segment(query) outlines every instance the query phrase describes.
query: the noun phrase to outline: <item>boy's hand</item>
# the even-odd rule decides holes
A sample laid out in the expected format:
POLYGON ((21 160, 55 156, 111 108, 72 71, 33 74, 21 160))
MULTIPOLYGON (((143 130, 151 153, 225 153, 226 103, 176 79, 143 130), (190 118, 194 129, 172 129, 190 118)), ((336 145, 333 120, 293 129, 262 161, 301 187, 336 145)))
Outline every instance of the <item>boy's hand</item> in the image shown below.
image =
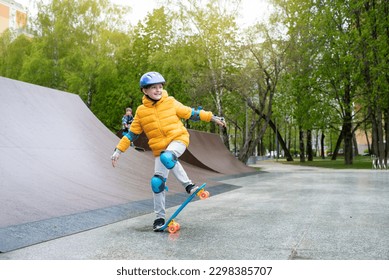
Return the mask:
POLYGON ((211 121, 222 127, 225 127, 226 125, 225 121, 223 117, 220 117, 213 115, 211 119, 211 121))
POLYGON ((113 155, 111 157, 112 162, 112 166, 115 167, 118 160, 120 156, 120 155, 122 152, 116 148, 115 149, 113 155))

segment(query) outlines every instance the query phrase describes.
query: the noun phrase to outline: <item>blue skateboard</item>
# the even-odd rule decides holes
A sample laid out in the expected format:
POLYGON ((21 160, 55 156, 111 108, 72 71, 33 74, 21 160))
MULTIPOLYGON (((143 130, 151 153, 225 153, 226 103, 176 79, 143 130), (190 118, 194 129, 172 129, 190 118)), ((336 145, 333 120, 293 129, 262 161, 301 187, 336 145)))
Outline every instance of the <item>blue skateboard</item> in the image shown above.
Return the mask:
POLYGON ((163 230, 167 229, 169 233, 173 233, 177 232, 180 228, 180 224, 173 220, 177 217, 177 216, 185 207, 189 202, 191 202, 194 197, 197 196, 202 200, 208 198, 210 194, 209 193, 209 192, 204 189, 206 185, 206 183, 204 183, 192 194, 184 201, 181 205, 172 215, 165 223, 160 229, 160 231, 165 231, 163 230))

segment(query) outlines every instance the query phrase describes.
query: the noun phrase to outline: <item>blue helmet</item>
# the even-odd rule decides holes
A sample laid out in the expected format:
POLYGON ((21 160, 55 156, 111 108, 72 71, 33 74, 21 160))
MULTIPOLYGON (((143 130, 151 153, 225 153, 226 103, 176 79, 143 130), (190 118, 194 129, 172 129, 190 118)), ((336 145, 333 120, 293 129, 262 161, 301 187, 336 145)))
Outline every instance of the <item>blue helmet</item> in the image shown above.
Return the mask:
POLYGON ((140 80, 140 88, 144 88, 150 85, 157 84, 164 84, 165 82, 165 80, 161 74, 157 72, 148 72, 143 75, 142 76, 140 80))

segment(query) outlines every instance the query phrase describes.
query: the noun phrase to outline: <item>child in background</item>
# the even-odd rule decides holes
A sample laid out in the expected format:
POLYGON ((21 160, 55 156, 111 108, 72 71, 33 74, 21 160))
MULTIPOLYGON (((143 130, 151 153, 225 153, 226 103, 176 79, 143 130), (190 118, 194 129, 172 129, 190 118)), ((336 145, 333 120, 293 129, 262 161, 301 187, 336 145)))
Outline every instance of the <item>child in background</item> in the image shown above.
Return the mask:
POLYGON ((126 108, 126 113, 123 117, 122 119, 122 123, 123 135, 127 133, 128 133, 129 129, 130 126, 133 121, 132 109, 130 108, 126 108))

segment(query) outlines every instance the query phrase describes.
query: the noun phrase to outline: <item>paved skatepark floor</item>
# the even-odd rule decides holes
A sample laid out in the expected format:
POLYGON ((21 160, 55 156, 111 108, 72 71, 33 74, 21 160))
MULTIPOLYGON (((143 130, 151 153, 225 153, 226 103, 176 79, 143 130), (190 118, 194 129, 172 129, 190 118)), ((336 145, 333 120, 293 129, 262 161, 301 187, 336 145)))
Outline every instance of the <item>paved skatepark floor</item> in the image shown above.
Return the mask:
MULTIPOLYGON (((151 191, 149 185, 155 160, 150 151, 140 152, 131 148, 121 158, 119 167, 111 168, 110 156, 118 141, 117 136, 100 122, 77 95, 0 77, 0 128, 0 279, 85 279, 104 280, 123 275, 116 273, 117 269, 129 266, 166 268, 179 265, 183 268, 200 268, 201 276, 228 279, 248 279, 248 275, 230 273, 232 268, 262 268, 253 277, 268 276, 269 268, 263 270, 263 266, 276 264, 272 279, 348 279, 389 279, 388 265, 389 253, 389 198, 388 185, 389 171, 372 170, 348 171, 290 166, 271 161, 261 161, 256 164, 260 171, 249 167, 238 161, 225 147, 218 134, 190 131, 191 144, 180 160, 194 183, 206 182, 211 195, 208 200, 191 202, 177 217, 182 229, 176 234, 152 232, 152 224, 154 219, 151 191), (342 275, 334 272, 334 265, 342 268, 342 275), (303 274, 309 265, 311 274, 303 274), (21 119, 20 112, 30 117, 21 119)), ((187 197, 181 185, 170 179, 166 206, 169 217, 187 197)), ((168 274, 161 274, 158 279, 179 279, 168 274)), ((125 274, 135 280, 134 274, 125 274)))
MULTIPOLYGON (((243 177, 225 178, 222 183, 238 186, 237 188, 202 201, 191 202, 177 218, 181 225, 181 230, 175 234, 152 232, 152 224, 155 214, 149 213, 90 230, 0 254, 0 260, 184 260, 389 260, 389 172, 377 170, 336 170, 290 166, 270 161, 262 161, 255 165, 261 169, 258 173, 243 177)), ((168 209, 168 215, 174 212, 176 206, 168 209)))

